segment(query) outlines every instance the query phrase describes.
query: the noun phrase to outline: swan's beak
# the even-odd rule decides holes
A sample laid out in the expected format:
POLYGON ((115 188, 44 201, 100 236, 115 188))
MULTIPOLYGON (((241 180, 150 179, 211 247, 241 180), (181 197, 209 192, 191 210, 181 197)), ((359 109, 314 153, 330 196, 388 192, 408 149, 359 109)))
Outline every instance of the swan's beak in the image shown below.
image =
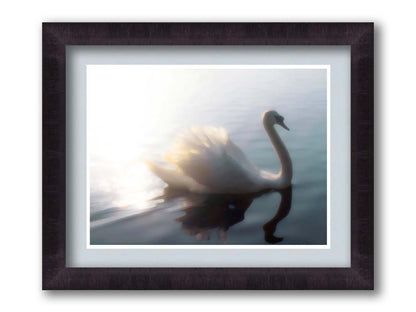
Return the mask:
POLYGON ((283 121, 281 121, 277 123, 285 129, 289 131, 290 130, 283 121))

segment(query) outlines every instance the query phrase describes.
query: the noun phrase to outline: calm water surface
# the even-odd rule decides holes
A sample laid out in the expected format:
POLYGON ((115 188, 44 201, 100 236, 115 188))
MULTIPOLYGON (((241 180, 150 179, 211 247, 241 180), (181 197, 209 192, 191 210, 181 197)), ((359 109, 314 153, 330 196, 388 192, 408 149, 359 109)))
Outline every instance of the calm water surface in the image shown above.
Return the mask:
POLYGON ((138 86, 128 94, 131 86, 112 80, 108 82, 117 85, 112 89, 98 83, 90 88, 88 102, 91 110, 89 114, 90 148, 90 208, 91 244, 326 244, 327 223, 326 74, 323 70, 188 70, 167 73, 163 71, 148 78, 148 85, 158 85, 159 94, 154 96, 155 90, 138 86), (259 168, 274 172, 280 171, 280 163, 264 130, 261 121, 262 111, 274 109, 284 116, 290 131, 276 127, 291 154, 294 170, 293 186, 282 192, 272 192, 234 196, 185 194, 166 189, 166 185, 149 171, 140 159, 144 158, 161 161, 179 130, 189 126, 215 125, 226 128, 230 137, 259 168), (120 92, 127 94, 130 101, 116 110, 108 103, 109 114, 99 113, 107 109, 102 102, 120 92), (137 113, 137 109, 149 105, 150 98, 154 100, 146 112, 137 113), (101 98, 94 96, 94 88, 100 89, 101 98), (162 76, 167 77, 161 85, 157 78, 162 76), (146 113, 151 122, 141 119, 146 113), (134 106, 134 112, 128 110, 134 106))

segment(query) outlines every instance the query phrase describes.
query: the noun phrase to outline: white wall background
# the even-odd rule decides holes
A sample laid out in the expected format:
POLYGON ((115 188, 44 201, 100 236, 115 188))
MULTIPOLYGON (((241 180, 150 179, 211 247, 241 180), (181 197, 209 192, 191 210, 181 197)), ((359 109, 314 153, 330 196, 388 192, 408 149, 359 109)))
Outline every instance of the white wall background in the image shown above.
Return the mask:
POLYGON ((162 1, 115 0, 88 1, 84 0, 60 1, 3 1, 0 5, 0 80, 0 141, 1 223, 0 227, 1 249, 0 281, 1 293, 0 307, 3 311, 26 310, 59 311, 102 311, 150 309, 156 308, 210 311, 232 309, 261 310, 269 307, 279 311, 367 311, 371 309, 414 309, 415 264, 413 259, 416 213, 414 195, 414 181, 416 156, 414 138, 416 118, 415 85, 415 67, 414 12, 411 1, 371 1, 357 0, 331 1, 221 0, 202 1, 188 0, 162 1), (101 292, 64 292, 54 293, 41 291, 41 21, 346 21, 374 21, 376 25, 376 176, 377 180, 376 203, 376 291, 372 292, 180 292, 114 292, 110 294, 101 292))

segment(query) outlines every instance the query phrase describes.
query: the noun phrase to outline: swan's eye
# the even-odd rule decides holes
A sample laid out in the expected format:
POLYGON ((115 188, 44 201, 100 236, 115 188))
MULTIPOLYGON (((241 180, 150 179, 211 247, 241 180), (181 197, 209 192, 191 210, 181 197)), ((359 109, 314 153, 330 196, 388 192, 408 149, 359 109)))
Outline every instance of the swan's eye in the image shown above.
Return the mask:
POLYGON ((277 123, 283 122, 284 118, 282 116, 278 115, 279 116, 275 116, 275 119, 277 123))

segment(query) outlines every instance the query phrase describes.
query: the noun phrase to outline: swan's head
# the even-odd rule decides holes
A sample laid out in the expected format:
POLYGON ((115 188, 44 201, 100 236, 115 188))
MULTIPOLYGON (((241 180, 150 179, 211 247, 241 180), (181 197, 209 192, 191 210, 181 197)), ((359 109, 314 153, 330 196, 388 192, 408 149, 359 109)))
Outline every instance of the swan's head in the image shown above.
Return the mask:
POLYGON ((289 130, 289 129, 284 122, 284 117, 282 116, 278 113, 275 111, 271 110, 263 113, 263 122, 266 126, 266 124, 270 124, 272 125, 277 124, 284 128, 284 129, 289 130))

